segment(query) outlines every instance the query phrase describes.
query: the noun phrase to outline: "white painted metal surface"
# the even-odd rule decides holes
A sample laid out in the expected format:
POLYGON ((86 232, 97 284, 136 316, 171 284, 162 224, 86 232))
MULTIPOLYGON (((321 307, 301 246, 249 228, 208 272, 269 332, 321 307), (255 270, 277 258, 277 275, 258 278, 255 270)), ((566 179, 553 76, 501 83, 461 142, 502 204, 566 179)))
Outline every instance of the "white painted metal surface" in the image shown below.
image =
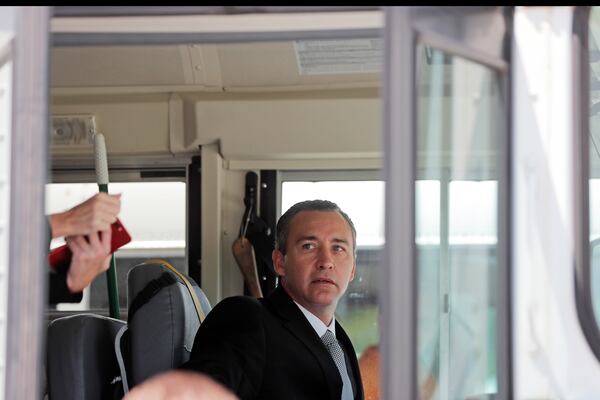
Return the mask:
POLYGON ((572 7, 518 7, 515 15, 513 59, 513 146, 513 268, 513 355, 514 399, 596 399, 600 391, 600 367, 583 336, 577 315, 574 290, 574 220, 573 159, 572 104, 573 100, 572 73, 572 7))
POLYGON ((244 32, 279 32, 302 31, 321 31, 345 29, 380 29, 383 25, 383 13, 378 11, 310 13, 292 13, 283 15, 274 13, 231 15, 199 15, 165 16, 122 17, 114 18, 99 17, 77 18, 54 18, 51 25, 51 31, 55 33, 80 32, 125 32, 129 33, 158 32, 198 32, 221 33, 244 32))
MULTIPOLYGON (((12 62, 7 62, 0 66, 0 388, 4 387, 6 359, 6 338, 7 316, 7 283, 9 270, 8 254, 9 243, 10 205, 10 154, 11 92, 12 62)), ((0 399, 3 399, 4 393, 0 390, 0 399)))
MULTIPOLYGON (((9 255, 10 191, 10 154, 11 142, 10 138, 11 116, 11 94, 12 80, 11 41, 14 34, 14 22, 15 14, 14 7, 5 7, 0 12, 0 389, 4 388, 6 376, 6 355, 7 299, 8 264, 9 255)), ((0 390, 0 400, 4 399, 5 394, 3 390, 0 390)))

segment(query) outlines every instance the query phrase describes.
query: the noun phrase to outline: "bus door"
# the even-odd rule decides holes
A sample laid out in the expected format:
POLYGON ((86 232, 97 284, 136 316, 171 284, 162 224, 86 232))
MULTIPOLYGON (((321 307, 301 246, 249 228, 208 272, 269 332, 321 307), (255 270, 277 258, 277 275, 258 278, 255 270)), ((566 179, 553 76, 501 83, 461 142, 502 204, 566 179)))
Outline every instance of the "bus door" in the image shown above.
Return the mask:
POLYGON ((381 284, 383 379, 385 398, 428 399, 483 398, 511 398, 509 334, 507 235, 508 121, 509 56, 512 10, 499 7, 394 7, 387 9, 385 22, 384 131, 386 194, 386 252, 381 284))
POLYGON ((42 363, 42 331, 44 323, 41 317, 46 301, 46 275, 41 273, 39 269, 44 263, 45 232, 44 225, 44 188, 47 170, 47 56, 49 7, 3 7, 0 11, 0 399, 38 398, 38 377, 30 372, 40 370, 42 363))

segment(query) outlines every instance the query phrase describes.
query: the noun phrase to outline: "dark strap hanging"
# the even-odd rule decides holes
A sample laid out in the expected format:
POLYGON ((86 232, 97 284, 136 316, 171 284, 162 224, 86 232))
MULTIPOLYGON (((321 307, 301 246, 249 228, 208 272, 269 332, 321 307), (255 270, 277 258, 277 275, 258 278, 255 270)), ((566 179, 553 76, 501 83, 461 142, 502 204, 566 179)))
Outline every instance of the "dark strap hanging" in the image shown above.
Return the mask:
MULTIPOLYGON (((253 251, 254 265, 252 268, 246 267, 247 272, 243 275, 250 277, 246 280, 251 295, 256 295, 257 291, 253 287, 255 281, 260 288, 261 295, 267 295, 274 289, 274 285, 271 287, 270 283, 274 282, 275 273, 272 262, 272 252, 274 248, 274 242, 271 229, 263 219, 258 216, 256 211, 257 201, 257 191, 258 179, 256 173, 249 171, 246 175, 245 195, 244 200, 245 210, 240 225, 239 236, 234 245, 234 256, 236 252, 235 246, 241 257, 243 249, 247 252, 242 256, 248 258, 249 251, 253 251), (245 243, 249 243, 252 249, 248 249, 245 243)), ((244 264, 240 264, 243 260, 238 261, 236 256, 236 260, 241 269, 244 264)), ((246 261, 245 265, 249 265, 246 261)))

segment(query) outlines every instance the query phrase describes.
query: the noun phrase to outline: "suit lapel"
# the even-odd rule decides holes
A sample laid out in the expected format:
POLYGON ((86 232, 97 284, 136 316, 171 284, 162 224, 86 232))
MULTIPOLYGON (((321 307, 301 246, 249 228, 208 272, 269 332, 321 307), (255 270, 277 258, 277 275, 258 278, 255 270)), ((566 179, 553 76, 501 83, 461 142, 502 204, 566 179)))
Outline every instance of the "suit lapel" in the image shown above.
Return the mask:
POLYGON ((360 374, 360 370, 356 354, 350 339, 344 330, 341 326, 336 319, 336 338, 341 342, 345 349, 349 360, 350 360, 351 368, 353 374, 356 387, 355 399, 364 399, 364 391, 362 383, 362 379, 360 374))
POLYGON ((323 372, 329 389, 329 395, 331 399, 340 399, 343 384, 336 366, 331 356, 310 324, 306 319, 300 310, 281 286, 276 289, 268 296, 267 300, 283 322, 283 324, 290 333, 299 339, 315 357, 323 372))

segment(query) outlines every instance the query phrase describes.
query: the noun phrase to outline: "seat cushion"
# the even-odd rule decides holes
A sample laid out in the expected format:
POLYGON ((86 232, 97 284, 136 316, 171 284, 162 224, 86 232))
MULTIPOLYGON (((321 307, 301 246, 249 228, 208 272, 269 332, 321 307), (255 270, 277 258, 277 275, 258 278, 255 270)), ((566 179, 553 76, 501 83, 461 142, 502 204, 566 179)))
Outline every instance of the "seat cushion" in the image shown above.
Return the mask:
MULTIPOLYGON (((135 267, 128 273, 128 290, 129 312, 128 319, 129 337, 128 381, 130 388, 158 373, 176 368, 189 359, 195 336, 200 323, 192 298, 186 286, 177 275, 160 263, 146 263, 135 267)), ((210 306, 205 296, 193 280, 189 279, 199 300, 204 313, 208 313, 210 306)))
POLYGON ((47 370, 48 392, 50 400, 102 400, 115 398, 115 390, 120 389, 120 371, 116 360, 114 348, 114 338, 119 329, 125 325, 125 321, 92 314, 79 314, 71 316, 59 318, 49 323, 47 341, 47 370))

